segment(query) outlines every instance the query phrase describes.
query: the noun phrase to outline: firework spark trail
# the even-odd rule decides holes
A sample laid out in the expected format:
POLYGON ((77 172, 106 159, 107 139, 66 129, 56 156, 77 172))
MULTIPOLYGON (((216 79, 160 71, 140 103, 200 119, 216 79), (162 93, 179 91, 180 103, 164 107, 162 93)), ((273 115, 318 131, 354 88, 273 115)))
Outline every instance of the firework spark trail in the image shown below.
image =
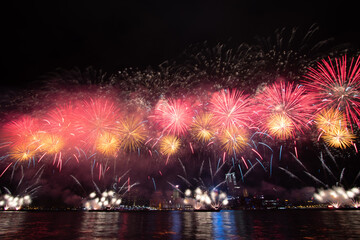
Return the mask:
POLYGON ((222 185, 226 183, 226 180, 225 180, 221 182, 212 189, 216 189, 222 185))
POLYGON ((337 179, 333 173, 330 169, 325 163, 325 161, 324 161, 322 152, 320 152, 320 158, 319 158, 324 169, 325 168, 329 174, 333 177, 336 182, 337 180, 337 179))
POLYGON ((260 165, 261 165, 265 172, 267 172, 266 169, 259 159, 255 158, 260 165))
POLYGON ((270 164, 270 178, 272 175, 272 166, 273 158, 273 154, 271 155, 270 164))
POLYGON ((241 176, 243 183, 244 181, 244 177, 239 163, 238 166, 241 176))
POLYGON ((221 165, 216 171, 214 175, 214 178, 216 176, 225 164, 227 162, 223 162, 221 165))
POLYGON ((5 169, 1 174, 0 177, 1 178, 6 171, 13 163, 12 161, 5 169))
POLYGON ((337 168, 338 168, 338 165, 335 158, 331 153, 326 145, 324 144, 325 149, 327 153, 330 157, 332 161, 333 161, 337 168))
POLYGON ((272 148, 268 145, 262 142, 259 142, 257 143, 266 147, 272 152, 273 152, 272 148))
POLYGON ((211 178, 212 183, 214 180, 213 172, 211 162, 209 157, 209 170, 211 178))
POLYGON ((180 175, 176 175, 185 182, 188 186, 188 187, 193 186, 187 179, 180 175))
POLYGON ((171 187, 177 191, 182 194, 184 194, 180 189, 168 181, 167 182, 171 187))
POLYGON ((21 178, 16 188, 17 189, 19 187, 23 180, 25 175, 24 174, 24 170, 22 165, 21 167, 21 178))
POLYGON ((291 177, 297 180, 302 183, 304 182, 302 181, 295 175, 286 169, 279 166, 278 168, 280 169, 286 173, 291 177))
MULTIPOLYGON (((203 159, 199 172, 199 176, 201 176, 203 169, 204 164, 204 160, 203 159)), ((211 169, 211 167, 210 160, 209 158, 209 164, 211 169)))
POLYGON ((295 160, 307 171, 308 171, 308 170, 298 158, 291 152, 290 151, 290 155, 292 155, 295 160))
POLYGON ((178 158, 179 161, 181 165, 182 169, 184 173, 184 176, 187 177, 187 174, 186 169, 182 162, 180 158, 178 158))
POLYGON ((340 175, 339 182, 340 184, 342 181, 344 176, 345 168, 343 168, 340 175))
POLYGON ((325 184, 317 178, 310 173, 306 171, 303 172, 306 174, 318 183, 319 183, 325 187, 327 187, 327 185, 325 184))
POLYGON ((252 165, 250 169, 247 171, 246 172, 244 175, 244 178, 251 172, 258 163, 257 161, 256 163, 252 165))
POLYGON ((80 187, 83 191, 84 195, 86 195, 86 191, 85 190, 79 181, 75 176, 71 175, 69 176, 72 177, 72 178, 76 183, 79 187, 80 185, 80 187))
POLYGON ((243 156, 241 158, 243 162, 247 169, 249 169, 249 168, 243 156))
POLYGON ((263 158, 260 154, 259 152, 252 148, 251 150, 259 156, 262 161, 263 159, 263 158))
POLYGON ((152 176, 152 179, 155 192, 156 190, 156 184, 154 178, 152 176))

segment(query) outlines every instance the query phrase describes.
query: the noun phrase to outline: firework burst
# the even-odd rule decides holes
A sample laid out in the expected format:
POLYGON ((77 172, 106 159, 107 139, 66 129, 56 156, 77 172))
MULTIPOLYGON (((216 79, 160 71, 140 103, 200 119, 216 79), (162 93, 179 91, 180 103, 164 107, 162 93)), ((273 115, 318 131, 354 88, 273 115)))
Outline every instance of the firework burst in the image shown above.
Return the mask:
POLYGON ((343 113, 334 108, 330 108, 328 109, 324 109, 319 112, 315 117, 315 121, 318 127, 321 131, 327 132, 331 131, 335 128, 342 127, 342 122, 345 127, 347 123, 344 123, 344 117, 343 113))
POLYGON ((242 128, 239 128, 232 126, 231 127, 223 129, 219 136, 219 139, 223 150, 231 154, 232 153, 238 153, 244 150, 246 143, 247 139, 246 135, 246 131, 242 128))
POLYGON ((280 139, 287 139, 294 135, 294 132, 295 128, 291 119, 285 114, 278 113, 271 116, 270 117, 267 123, 267 128, 270 134, 271 135, 276 137, 280 139))
POLYGON ((117 128, 116 126, 120 119, 120 115, 119 110, 115 104, 115 103, 107 99, 102 99, 91 99, 88 101, 86 101, 78 107, 76 116, 77 118, 76 123, 76 127, 79 132, 82 133, 82 139, 88 144, 94 144, 100 136, 102 134, 106 132, 115 132, 117 128))
POLYGON ((193 124, 191 126, 191 132, 194 138, 202 142, 207 142, 214 137, 214 136, 216 129, 214 122, 213 116, 211 113, 203 112, 195 116, 193 124))
POLYGON ((309 71, 305 77, 306 78, 305 85, 311 92, 315 93, 315 97, 318 103, 318 109, 330 108, 334 108, 344 112, 348 123, 349 123, 352 130, 352 122, 360 126, 359 116, 360 114, 360 66, 360 56, 355 60, 352 58, 349 65, 345 57, 339 58, 335 58, 335 65, 329 57, 328 61, 324 60, 318 63, 317 68, 310 68, 309 71))
POLYGON ((307 127, 310 120, 313 116, 314 109, 312 96, 305 93, 305 88, 299 85, 295 85, 292 83, 285 84, 284 80, 265 88, 263 92, 256 97, 256 101, 258 102, 256 114, 263 125, 263 128, 273 133, 274 136, 282 139, 291 137, 289 136, 294 134, 295 130, 302 132, 302 127, 307 127))
POLYGON ((331 147, 340 148, 344 149, 352 145, 352 142, 355 138, 356 137, 345 128, 343 127, 337 127, 329 131, 322 135, 322 137, 327 144, 331 147))
POLYGON ((164 155, 168 156, 169 157, 175 154, 179 149, 181 144, 181 140, 177 137, 172 135, 168 135, 168 136, 163 137, 160 142, 160 152, 164 155))
POLYGON ((120 142, 118 137, 114 134, 107 132, 103 132, 105 133, 100 134, 96 142, 96 150, 102 154, 106 156, 116 156, 119 150, 120 142))
POLYGON ((239 126, 247 126, 250 120, 249 115, 249 100, 247 96, 243 95, 243 93, 237 90, 223 90, 214 94, 211 100, 211 111, 214 116, 216 123, 226 128, 232 125, 239 126))
POLYGON ((140 117, 136 117, 135 115, 125 118, 121 123, 119 129, 119 135, 121 140, 120 147, 122 149, 129 151, 133 151, 140 147, 146 138, 146 132, 144 124, 144 122, 140 117))
POLYGON ((170 100, 166 101, 160 100, 156 107, 155 112, 155 119, 157 123, 161 126, 163 132, 170 134, 180 135, 185 134, 192 120, 192 111, 190 105, 183 101, 178 99, 176 100, 170 100))

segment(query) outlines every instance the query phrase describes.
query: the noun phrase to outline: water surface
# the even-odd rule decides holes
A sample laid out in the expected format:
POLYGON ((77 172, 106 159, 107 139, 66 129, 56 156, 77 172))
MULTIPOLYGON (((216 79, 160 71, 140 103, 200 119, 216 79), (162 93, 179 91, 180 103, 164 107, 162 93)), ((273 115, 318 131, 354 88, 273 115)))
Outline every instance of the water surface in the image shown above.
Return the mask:
POLYGON ((163 212, 159 211, 143 212, 30 212, 23 211, 17 212, 0 212, 0 239, 95 239, 227 239, 360 239, 360 211, 356 210, 266 210, 244 211, 223 211, 217 212, 185 212, 177 211, 163 212))

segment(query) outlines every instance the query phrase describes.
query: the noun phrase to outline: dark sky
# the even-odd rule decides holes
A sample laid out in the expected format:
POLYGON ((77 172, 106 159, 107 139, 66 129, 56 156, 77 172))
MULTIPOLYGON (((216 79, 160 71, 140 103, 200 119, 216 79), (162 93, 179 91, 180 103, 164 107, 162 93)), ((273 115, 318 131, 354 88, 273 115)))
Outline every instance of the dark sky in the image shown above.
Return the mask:
POLYGON ((269 36, 278 27, 308 27, 313 23, 318 23, 323 37, 334 37, 337 42, 349 42, 358 45, 360 38, 357 15, 357 8, 346 1, 339 1, 336 6, 328 1, 295 2, 263 1, 259 0, 237 1, 212 0, 202 1, 126 1, 62 1, 12 1, 2 8, 1 30, 3 71, 1 79, 2 87, 24 86, 24 82, 29 84, 43 75, 59 67, 68 69, 74 67, 84 68, 90 65, 111 72, 130 66, 143 68, 148 65, 156 65, 168 59, 176 58, 187 46, 207 40, 211 43, 223 42, 231 38, 239 43, 253 41, 255 36, 269 36))

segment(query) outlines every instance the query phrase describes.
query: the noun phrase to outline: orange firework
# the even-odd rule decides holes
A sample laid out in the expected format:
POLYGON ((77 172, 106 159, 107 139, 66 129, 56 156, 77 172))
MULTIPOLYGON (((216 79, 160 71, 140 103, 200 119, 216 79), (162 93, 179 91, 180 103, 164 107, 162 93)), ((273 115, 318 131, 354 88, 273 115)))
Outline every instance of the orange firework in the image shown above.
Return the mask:
POLYGON ((201 113, 195 117, 194 121, 191 127, 191 132, 194 137, 200 141, 206 142, 210 140, 214 136, 215 132, 215 128, 213 116, 211 113, 209 113, 203 112, 205 113, 201 113))
POLYGON ((173 155, 179 150, 181 143, 180 139, 178 137, 171 135, 169 135, 162 138, 160 144, 160 152, 164 155, 170 156, 173 155))
POLYGON ((342 125, 346 126, 343 113, 333 108, 328 108, 330 109, 325 109, 318 113, 316 116, 315 120, 317 124, 318 128, 325 132, 328 132, 333 130, 333 129, 338 127, 342 125))
POLYGON ((24 142, 18 143, 16 144, 11 147, 9 153, 11 158, 17 161, 25 161, 29 160, 35 156, 36 152, 36 146, 33 145, 35 144, 29 144, 28 142, 22 141, 24 142))
POLYGON ((125 118, 121 123, 119 129, 119 133, 121 141, 120 146, 120 148, 125 150, 132 151, 133 151, 140 147, 144 141, 146 137, 146 132, 144 124, 144 121, 139 117, 133 116, 132 116, 125 118))
POLYGON ((330 131, 325 133, 322 137, 327 144, 331 147, 339 148, 344 149, 351 145, 353 140, 355 139, 355 136, 349 132, 346 128, 338 127, 336 127, 330 131))
POLYGON ((295 127, 291 119, 285 114, 277 113, 279 114, 275 114, 271 115, 267 123, 267 128, 270 134, 271 135, 276 137, 280 139, 287 139, 294 135, 295 127))
POLYGON ((51 154, 55 154, 60 152, 63 148, 65 143, 63 139, 59 136, 55 134, 43 133, 40 137, 39 148, 44 152, 51 154))
POLYGON ((107 132, 103 132, 105 133, 100 134, 96 142, 96 150, 106 156, 116 156, 119 150, 120 142, 118 137, 114 134, 107 132))
POLYGON ((239 128, 232 126, 229 127, 224 129, 220 134, 219 139, 221 143, 223 150, 229 153, 233 153, 236 152, 238 153, 244 149, 246 144, 247 139, 246 132, 243 128, 239 128))

